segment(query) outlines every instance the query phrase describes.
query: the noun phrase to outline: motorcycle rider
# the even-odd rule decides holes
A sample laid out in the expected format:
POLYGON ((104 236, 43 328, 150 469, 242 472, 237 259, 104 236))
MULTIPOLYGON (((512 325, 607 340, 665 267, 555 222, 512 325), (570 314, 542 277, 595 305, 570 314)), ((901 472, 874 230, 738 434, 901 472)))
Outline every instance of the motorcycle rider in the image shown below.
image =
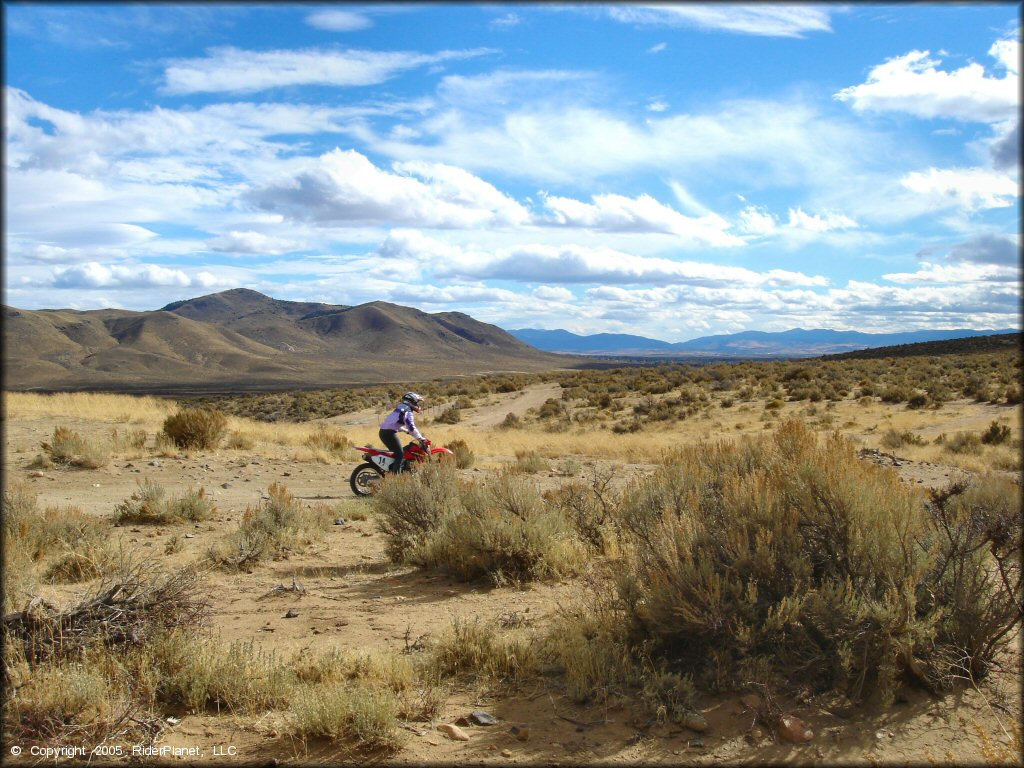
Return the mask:
POLYGON ((396 407, 385 419, 380 425, 379 438, 389 450, 393 452, 395 459, 389 471, 396 474, 402 471, 404 463, 404 452, 397 434, 400 431, 408 433, 418 440, 421 446, 425 448, 429 442, 420 432, 415 423, 413 414, 421 411, 424 401, 424 397, 415 392, 407 392, 396 407))

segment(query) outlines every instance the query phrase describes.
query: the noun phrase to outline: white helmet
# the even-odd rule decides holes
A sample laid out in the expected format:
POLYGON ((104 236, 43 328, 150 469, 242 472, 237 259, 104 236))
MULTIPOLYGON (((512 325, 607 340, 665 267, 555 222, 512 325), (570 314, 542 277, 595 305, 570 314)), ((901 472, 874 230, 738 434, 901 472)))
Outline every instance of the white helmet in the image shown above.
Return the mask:
POLYGON ((420 412, 422 404, 424 400, 423 396, 415 392, 407 392, 402 398, 402 402, 410 405, 415 412, 420 412))

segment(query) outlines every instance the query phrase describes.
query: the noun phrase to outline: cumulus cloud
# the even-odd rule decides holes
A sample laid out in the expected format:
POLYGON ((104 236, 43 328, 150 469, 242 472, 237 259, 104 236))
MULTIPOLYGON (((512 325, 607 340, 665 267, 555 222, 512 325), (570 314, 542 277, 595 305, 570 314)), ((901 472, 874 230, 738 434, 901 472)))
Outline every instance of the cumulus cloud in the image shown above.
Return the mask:
POLYGON ((107 266, 94 261, 83 264, 54 269, 52 285, 56 288, 73 288, 142 289, 156 287, 185 287, 193 285, 193 281, 183 270, 171 269, 157 265, 121 265, 107 266))
POLYGON ((1018 185, 1010 176, 978 168, 961 168, 943 169, 931 168, 926 172, 910 172, 899 181, 902 186, 924 197, 935 207, 958 207, 970 212, 977 210, 1010 207, 1019 195, 1018 185))
POLYGON ((676 235, 698 245, 723 246, 741 246, 746 243, 740 238, 725 231, 731 226, 722 217, 712 214, 697 218, 687 217, 646 194, 635 198, 614 194, 592 195, 592 204, 569 198, 547 195, 543 197, 544 206, 553 215, 553 223, 562 226, 583 228, 601 231, 628 232, 660 232, 676 235))
POLYGON ((991 142, 989 149, 993 166, 996 170, 1015 171, 1020 167, 1020 140, 1019 121, 1013 121, 1006 129, 991 142))
POLYGON ((872 69, 865 83, 843 89, 834 95, 837 100, 850 103, 856 111, 898 111, 924 118, 951 118, 966 122, 995 122, 1014 118, 1020 110, 1018 61, 1020 54, 1020 42, 1015 40, 1000 40, 991 47, 989 54, 997 60, 997 66, 1004 71, 1001 77, 990 76, 980 64, 975 63, 950 71, 940 70, 941 60, 931 57, 930 52, 917 50, 890 59, 872 69))
POLYGON ((394 164, 394 173, 380 169, 357 151, 336 149, 307 164, 300 171, 252 191, 246 197, 262 210, 277 212, 292 218, 330 226, 353 224, 382 224, 445 228, 468 228, 482 226, 504 226, 524 222, 529 214, 521 205, 481 179, 461 169, 442 164, 413 161, 394 164))
POLYGON ((181 59, 170 62, 164 71, 165 91, 177 95, 201 93, 249 93, 282 86, 315 85, 342 87, 377 85, 403 71, 482 55, 490 51, 482 48, 458 51, 443 51, 432 54, 359 50, 325 50, 319 49, 251 51, 228 46, 210 50, 205 58, 181 59))
POLYGON ((695 27, 699 29, 763 36, 800 37, 809 32, 831 32, 829 8, 809 5, 796 5, 768 4, 756 5, 680 3, 660 5, 628 5, 610 7, 607 12, 611 18, 625 23, 656 26, 681 27, 695 27))
POLYGON ((574 297, 571 291, 561 286, 553 286, 544 285, 536 287, 532 292, 532 296, 544 301, 559 302, 564 302, 571 301, 574 297))
POLYGON ((1020 246, 1010 238, 992 234, 982 234, 954 246, 948 251, 947 258, 951 261, 990 265, 1015 266, 1020 263, 1020 246))

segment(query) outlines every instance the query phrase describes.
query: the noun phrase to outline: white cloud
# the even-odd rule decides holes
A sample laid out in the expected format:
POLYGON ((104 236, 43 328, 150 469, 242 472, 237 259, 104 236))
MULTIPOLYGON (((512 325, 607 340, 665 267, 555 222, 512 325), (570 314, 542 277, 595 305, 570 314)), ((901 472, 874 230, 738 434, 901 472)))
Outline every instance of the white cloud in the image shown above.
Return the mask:
POLYGON ((509 280, 529 283, 536 282, 554 284, 593 283, 628 284, 749 285, 825 285, 828 281, 823 277, 776 269, 761 273, 742 268, 695 261, 677 261, 665 258, 639 256, 607 248, 593 248, 572 244, 557 246, 524 244, 488 252, 466 249, 451 254, 431 267, 438 277, 454 277, 509 280))
POLYGON ((806 5, 788 5, 769 3, 760 5, 677 3, 675 4, 652 5, 629 4, 609 7, 608 13, 611 18, 625 23, 675 27, 695 27, 701 29, 764 36, 802 37, 806 32, 831 32, 829 7, 806 5))
POLYGON ((942 169, 931 168, 926 172, 910 172, 899 181, 903 187, 925 197, 929 204, 939 208, 958 207, 970 212, 985 209, 1010 207, 1019 195, 1018 184, 1008 175, 977 168, 964 168, 942 169))
POLYGON ((492 19, 488 25, 491 29, 509 29, 517 26, 522 23, 522 19, 516 12, 509 12, 503 16, 492 19))
POLYGON ((667 49, 668 45, 664 42, 661 42, 654 45, 647 49, 647 53, 655 54, 660 53, 667 49))
POLYGON ((739 213, 739 230, 750 235, 761 236, 773 234, 778 228, 778 222, 775 216, 765 209, 757 206, 748 206, 739 213))
POLYGON ((192 279, 182 270, 170 269, 157 265, 145 265, 125 266, 121 265, 107 266, 94 261, 83 264, 54 269, 52 285, 56 288, 73 288, 142 289, 154 287, 185 287, 193 285, 192 279))
POLYGON ((271 236, 255 231, 237 231, 233 230, 224 235, 208 240, 207 245, 211 250, 229 253, 264 254, 276 255, 304 249, 306 244, 279 237, 271 236))
POLYGON ((443 51, 433 54, 355 50, 327 50, 315 49, 293 50, 249 51, 228 46, 211 50, 205 58, 179 59, 168 64, 164 74, 166 92, 177 95, 220 92, 247 93, 283 86, 320 85, 340 87, 378 85, 405 70, 483 55, 490 50, 481 48, 459 51, 443 51))
POLYGON ((658 113, 664 112, 669 109, 669 105, 665 102, 661 100, 655 100, 648 103, 647 110, 651 112, 658 113))
POLYGON ((468 228, 486 226, 507 226, 525 221, 529 214, 521 205, 482 180, 458 168, 435 163, 417 162, 395 163, 395 173, 382 170, 357 151, 336 149, 304 164, 301 169, 249 193, 246 197, 262 210, 276 212, 292 218, 330 226, 357 224, 375 224, 447 228, 468 228))
POLYGON ((1002 77, 987 76, 984 67, 976 62, 949 72, 938 69, 941 60, 931 58, 929 51, 915 51, 889 59, 871 70, 865 83, 843 89, 834 95, 837 100, 851 103, 856 111, 898 111, 924 118, 946 117, 966 122, 995 122, 1014 118, 1020 110, 1020 85, 1017 64, 1020 54, 1020 41, 1000 40, 988 51, 1005 71, 1002 77))
POLYGON ((593 195, 593 204, 563 197, 547 195, 543 197, 544 207, 553 213, 555 223, 562 226, 591 229, 601 231, 630 232, 661 232, 676 235, 695 245, 708 245, 722 247, 745 245, 741 238, 726 232, 730 225, 721 217, 711 214, 698 218, 687 217, 659 202, 649 195, 630 198, 615 194, 593 195))
POLYGON ((309 14, 306 18, 306 23, 313 27, 324 30, 341 32, 354 31, 371 27, 374 23, 367 16, 353 11, 337 9, 322 9, 309 14))
POLYGON ((816 233, 823 233, 831 231, 857 228, 858 224, 852 219, 839 213, 813 214, 808 214, 799 208, 789 210, 789 228, 803 230, 816 233))
POLYGON ((558 302, 567 302, 573 300, 574 296, 570 290, 560 286, 556 286, 540 285, 531 292, 533 296, 543 301, 558 302))
POLYGON ((960 285, 982 282, 1018 282, 1021 277, 1020 271, 1017 267, 986 264, 935 264, 923 262, 920 269, 912 273, 891 273, 882 275, 883 279, 898 283, 918 283, 960 285))

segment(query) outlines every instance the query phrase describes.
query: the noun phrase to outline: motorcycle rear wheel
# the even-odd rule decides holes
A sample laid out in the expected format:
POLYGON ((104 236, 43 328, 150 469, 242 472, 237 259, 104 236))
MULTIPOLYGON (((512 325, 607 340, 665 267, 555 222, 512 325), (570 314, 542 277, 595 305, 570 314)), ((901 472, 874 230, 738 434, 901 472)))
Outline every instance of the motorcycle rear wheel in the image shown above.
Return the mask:
POLYGON ((350 486, 353 492, 357 496, 364 497, 372 495, 375 493, 380 483, 383 479, 383 475, 375 464, 368 462, 359 465, 353 471, 350 477, 350 486))

